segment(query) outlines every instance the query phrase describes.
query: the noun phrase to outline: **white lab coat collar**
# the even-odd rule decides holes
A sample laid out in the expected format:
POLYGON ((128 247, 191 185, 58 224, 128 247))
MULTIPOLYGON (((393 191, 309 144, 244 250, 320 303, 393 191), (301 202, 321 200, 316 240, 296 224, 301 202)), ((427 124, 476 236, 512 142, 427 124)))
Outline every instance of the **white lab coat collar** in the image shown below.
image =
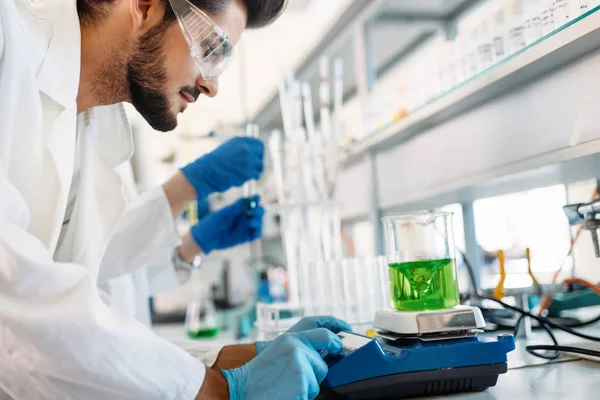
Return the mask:
POLYGON ((44 123, 48 131, 46 145, 54 161, 58 180, 58 184, 54 192, 49 194, 48 202, 55 205, 54 223, 52 232, 36 232, 46 239, 45 243, 50 249, 54 248, 59 237, 60 227, 59 221, 63 220, 67 197, 73 173, 73 165, 75 145, 75 135, 76 101, 79 84, 81 59, 81 33, 75 0, 49 0, 39 1, 25 0, 18 3, 27 8, 31 16, 38 20, 40 25, 45 24, 47 28, 40 31, 39 43, 43 48, 47 46, 36 77, 36 84, 39 92, 47 97, 41 101, 44 105, 44 123))
MULTIPOLYGON (((47 20, 51 28, 51 37, 49 41, 48 49, 37 76, 37 82, 39 90, 47 95, 64 108, 75 107, 80 78, 81 58, 81 33, 76 4, 76 0, 46 0, 30 5, 38 17, 47 20)), ((103 123, 102 130, 99 134, 100 155, 107 165, 114 168, 131 158, 134 149, 132 137, 127 117, 122 104, 96 107, 86 112, 84 118, 88 122, 101 118, 103 123)), ((53 143, 57 138, 53 137, 60 131, 55 131, 50 136, 49 147, 54 154, 53 143)))
MULTIPOLYGON (((47 95, 57 103, 64 108, 76 107, 76 100, 79 86, 81 63, 81 33, 76 4, 76 0, 44 0, 31 5, 35 14, 49 23, 51 30, 48 48, 37 77, 37 82, 39 90, 47 95)), ((107 106, 95 107, 85 112, 83 117, 86 124, 100 119, 102 130, 98 135, 99 153, 104 162, 109 166, 114 168, 131 158, 134 149, 130 126, 123 105, 121 103, 107 106)), ((61 131, 54 131, 51 135, 49 144, 51 151, 55 153, 53 141, 62 139, 53 136, 61 131)))
POLYGON ((47 20, 52 30, 48 49, 37 76, 38 89, 65 108, 71 107, 76 100, 79 85, 81 58, 81 33, 75 0, 47 0, 30 5, 39 18, 47 20))
POLYGON ((98 137, 99 153, 101 158, 109 167, 114 168, 129 160, 133 154, 134 148, 133 139, 129 123, 124 107, 122 103, 118 103, 114 105, 95 107, 84 113, 83 123, 87 126, 92 123, 95 123, 99 130, 97 133, 98 137))

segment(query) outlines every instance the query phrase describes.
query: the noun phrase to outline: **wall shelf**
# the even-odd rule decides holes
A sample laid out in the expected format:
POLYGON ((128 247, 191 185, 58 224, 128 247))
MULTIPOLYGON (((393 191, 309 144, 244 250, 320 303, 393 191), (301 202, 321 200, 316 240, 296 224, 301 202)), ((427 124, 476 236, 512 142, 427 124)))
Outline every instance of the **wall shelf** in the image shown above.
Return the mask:
MULTIPOLYGON (((293 71, 297 79, 308 82, 313 88, 313 100, 315 115, 319 115, 318 87, 319 81, 319 58, 324 55, 334 58, 341 58, 344 62, 344 102, 356 96, 360 70, 355 64, 356 58, 353 40, 353 36, 359 29, 365 31, 368 58, 367 62, 372 69, 370 79, 376 79, 387 71, 434 33, 451 25, 457 17, 482 0, 353 0, 316 46, 293 71), (398 39, 389 42, 390 35, 398 39)), ((275 91, 261 109, 252 116, 251 120, 260 126, 262 132, 281 128, 282 124, 278 93, 275 91)))
POLYGON ((596 7, 568 24, 533 43, 506 59, 442 94, 425 105, 384 129, 346 147, 342 163, 349 163, 368 151, 375 151, 395 145, 410 138, 419 133, 442 123, 543 76, 600 47, 600 7, 596 7))

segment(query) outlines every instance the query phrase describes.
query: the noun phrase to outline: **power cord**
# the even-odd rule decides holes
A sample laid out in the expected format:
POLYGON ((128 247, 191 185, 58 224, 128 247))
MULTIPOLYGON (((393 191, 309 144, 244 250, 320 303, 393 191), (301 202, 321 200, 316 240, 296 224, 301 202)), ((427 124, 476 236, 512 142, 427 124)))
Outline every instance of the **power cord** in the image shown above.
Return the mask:
MULTIPOLYGON (((586 355, 595 357, 599 357, 600 352, 583 348, 569 346, 551 345, 533 345, 529 346, 526 346, 530 349, 528 351, 532 354, 536 354, 532 351, 539 350, 543 350, 552 351, 558 352, 562 351, 570 353, 586 355)), ((539 357, 546 358, 546 355, 541 354, 537 356, 539 357)), ((553 359, 552 357, 548 359, 553 359)))
POLYGON ((598 323, 596 322, 600 322, 600 316, 599 316, 587 321, 585 321, 577 323, 570 325, 571 328, 579 328, 592 325, 598 323))
MULTIPOLYGON (((540 325, 549 335, 554 345, 530 345, 525 348, 527 352, 537 357, 549 360, 555 359, 559 357, 561 351, 571 353, 592 356, 600 358, 600 351, 596 351, 577 347, 565 346, 559 345, 552 328, 558 329, 578 337, 595 342, 600 342, 600 338, 576 331, 569 327, 562 325, 540 316, 535 315, 518 307, 506 303, 491 296, 486 295, 480 291, 476 282, 475 275, 472 265, 465 254, 461 249, 457 249, 462 256, 465 265, 468 271, 470 280, 475 292, 476 297, 494 302, 501 305, 506 309, 513 311, 520 314, 514 329, 514 334, 516 339, 521 323, 526 316, 538 321, 540 325), (537 351, 551 351, 555 353, 549 354, 540 353, 537 351)), ((584 323, 577 324, 576 327, 580 327, 590 325, 600 321, 600 316, 584 323)))
MULTIPOLYGON (((560 351, 555 351, 554 354, 549 354, 551 355, 540 353, 535 352, 535 349, 531 349, 531 346, 527 346, 529 347, 525 349, 530 353, 540 358, 551 360, 557 359, 560 355, 560 351)), ((554 347, 559 346, 556 338, 550 326, 546 324, 541 324, 541 327, 547 332, 551 339, 554 344, 554 347)), ((518 338, 519 329, 522 322, 525 317, 525 314, 521 314, 516 323, 513 333, 514 337, 518 338)))

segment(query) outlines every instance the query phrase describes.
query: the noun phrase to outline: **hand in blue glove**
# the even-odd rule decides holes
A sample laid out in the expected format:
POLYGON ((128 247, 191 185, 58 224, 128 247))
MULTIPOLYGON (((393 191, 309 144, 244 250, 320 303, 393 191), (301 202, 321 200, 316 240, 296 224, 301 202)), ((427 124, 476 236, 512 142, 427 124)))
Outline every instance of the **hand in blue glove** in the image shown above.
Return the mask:
POLYGON ((325 328, 331 331, 336 334, 343 331, 352 331, 351 326, 343 320, 336 318, 332 316, 312 316, 310 317, 304 317, 297 323, 287 330, 287 332, 299 332, 312 329, 319 328, 325 328))
MULTIPOLYGON (((337 334, 342 331, 352 331, 351 326, 344 321, 331 316, 312 316, 303 318, 285 332, 288 333, 299 332, 319 328, 325 328, 337 334)), ((257 354, 260 354, 266 347, 273 342, 267 341, 258 341, 256 344, 256 348, 257 354)))
POLYGON ((286 333, 276 339, 259 355, 244 366, 231 370, 221 371, 227 380, 231 400, 298 399, 313 399, 318 395, 321 383, 326 377, 328 370, 327 365, 318 352, 323 349, 333 356, 338 356, 342 350, 341 340, 329 330, 322 328, 302 332, 286 333))
POLYGON ((258 139, 247 137, 236 137, 227 141, 212 152, 205 155, 181 169, 183 174, 196 190, 198 197, 204 197, 216 192, 223 192, 232 187, 240 186, 248 180, 258 179, 264 168, 264 144, 258 139))
POLYGON ((260 198, 258 195, 250 198, 243 198, 224 208, 208 215, 191 228, 190 232, 192 237, 195 242, 202 250, 206 255, 214 250, 221 250, 236 246, 256 239, 262 236, 262 219, 265 212, 263 207, 259 205, 260 198), (255 201, 257 206, 249 210, 248 205, 250 200, 255 201))

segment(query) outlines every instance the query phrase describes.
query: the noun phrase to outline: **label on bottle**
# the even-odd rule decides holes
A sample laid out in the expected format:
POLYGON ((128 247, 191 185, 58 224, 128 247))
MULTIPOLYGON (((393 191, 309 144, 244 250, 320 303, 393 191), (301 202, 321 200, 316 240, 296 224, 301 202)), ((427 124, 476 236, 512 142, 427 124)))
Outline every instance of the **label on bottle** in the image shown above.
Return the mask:
POLYGON ((509 32, 509 37, 511 45, 511 51, 515 52, 521 49, 526 46, 525 37, 525 33, 524 26, 519 25, 512 28, 509 32))
POLYGON ((527 39, 528 44, 529 44, 541 38, 542 37, 541 24, 541 18, 539 14, 531 17, 530 22, 530 27, 528 27, 528 29, 526 33, 527 39))
POLYGON ((484 43, 478 47, 479 65, 482 70, 490 67, 493 63, 494 58, 493 47, 492 43, 484 43))
POLYGON ((541 25, 542 23, 541 14, 538 14, 538 15, 531 18, 532 24, 532 29, 538 34, 538 38, 541 37, 541 25))
POLYGON ((579 14, 582 14, 588 12, 591 8, 591 1, 589 0, 579 0, 579 14))
POLYGON ((544 36, 554 31, 555 27, 554 13, 552 8, 550 8, 543 11, 541 17, 542 18, 541 25, 541 31, 543 36, 544 36))
POLYGON ((467 79, 473 75, 477 74, 477 55, 476 51, 471 51, 473 52, 468 53, 466 57, 465 58, 465 72, 467 76, 466 77, 467 79))
POLYGON ((494 37, 493 41, 494 53, 496 60, 500 60, 500 59, 504 58, 505 54, 506 54, 505 47, 505 41, 503 36, 496 36, 498 37, 494 37))

